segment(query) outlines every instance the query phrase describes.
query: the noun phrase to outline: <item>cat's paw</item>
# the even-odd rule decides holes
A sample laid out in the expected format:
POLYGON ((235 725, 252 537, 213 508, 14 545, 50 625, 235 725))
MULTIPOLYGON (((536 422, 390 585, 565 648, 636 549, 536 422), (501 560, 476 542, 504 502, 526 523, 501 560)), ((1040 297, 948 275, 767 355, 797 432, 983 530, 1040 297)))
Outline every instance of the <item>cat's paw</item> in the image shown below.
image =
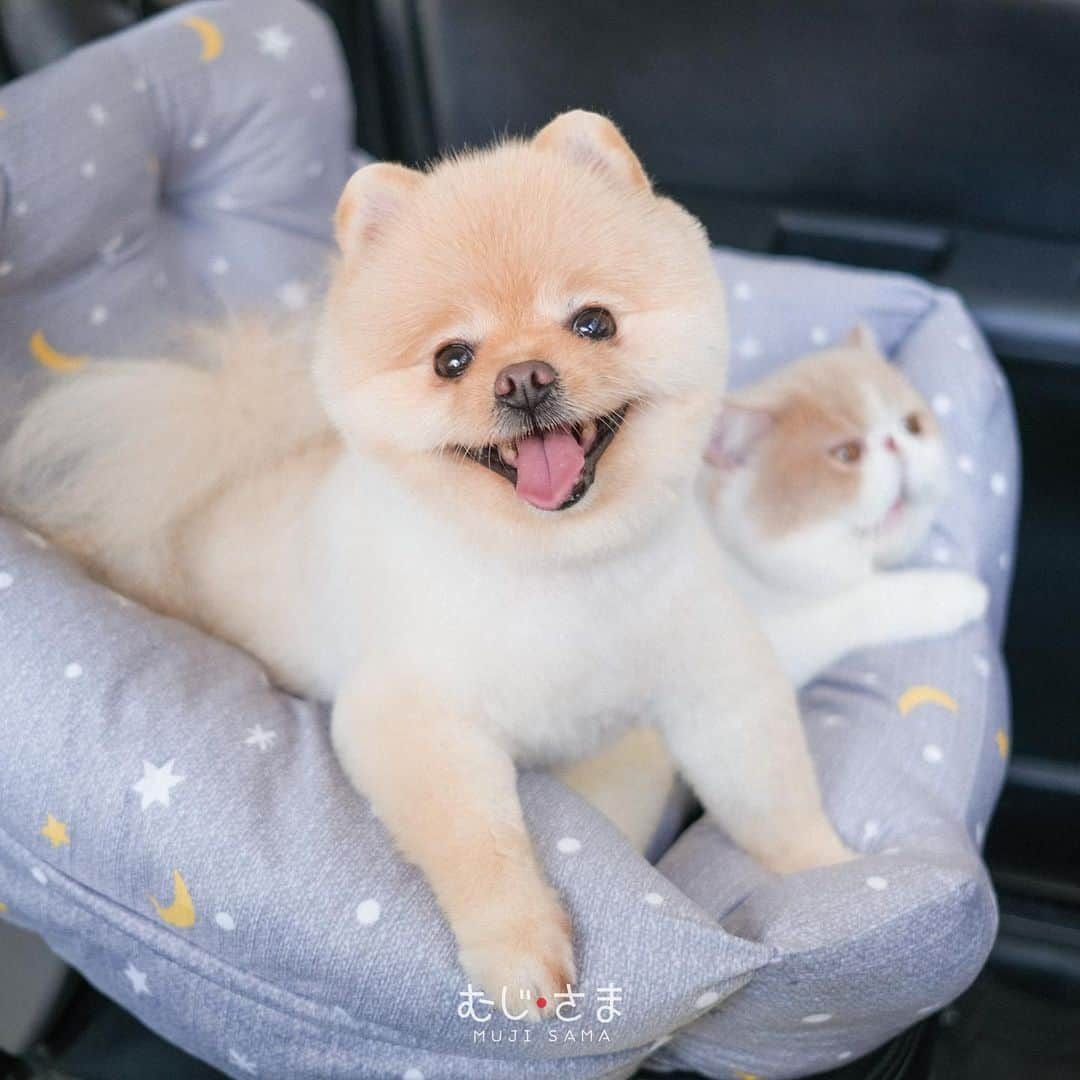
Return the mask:
POLYGON ((532 1022, 552 1015, 556 1006, 555 994, 565 994, 576 978, 569 917, 551 893, 536 898, 525 910, 515 904, 508 911, 497 908, 485 910, 481 930, 459 940, 459 960, 472 986, 483 989, 487 997, 502 1009, 504 1001, 509 1016, 532 1022))
POLYGON ((938 571, 932 573, 932 579, 927 590, 925 610, 930 632, 941 635, 949 634, 982 617, 987 609, 990 596, 988 588, 982 581, 967 573, 952 571, 938 571))

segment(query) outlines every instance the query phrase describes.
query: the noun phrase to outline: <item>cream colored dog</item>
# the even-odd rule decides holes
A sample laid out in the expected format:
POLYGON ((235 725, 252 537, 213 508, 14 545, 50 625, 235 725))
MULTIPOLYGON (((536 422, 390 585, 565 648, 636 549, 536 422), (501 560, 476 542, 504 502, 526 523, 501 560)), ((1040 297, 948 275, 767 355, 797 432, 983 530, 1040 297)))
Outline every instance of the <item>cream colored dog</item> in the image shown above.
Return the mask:
POLYGON ((633 726, 656 727, 705 806, 740 844, 777 872, 795 871, 851 857, 825 817, 790 684, 728 584, 692 488, 726 378, 725 309, 703 229, 686 211, 656 193, 617 128, 597 114, 561 115, 530 142, 510 141, 418 171, 386 163, 365 167, 350 180, 335 216, 341 254, 316 334, 239 324, 201 338, 187 363, 99 363, 43 396, 27 415, 6 450, 1 472, 7 505, 81 556, 98 575, 161 610, 181 615, 252 651, 288 688, 334 701, 332 735, 342 766, 410 859, 423 870, 454 932, 468 979, 494 994, 503 987, 549 997, 576 976, 569 918, 538 864, 518 803, 515 764, 560 763, 593 752, 633 726))

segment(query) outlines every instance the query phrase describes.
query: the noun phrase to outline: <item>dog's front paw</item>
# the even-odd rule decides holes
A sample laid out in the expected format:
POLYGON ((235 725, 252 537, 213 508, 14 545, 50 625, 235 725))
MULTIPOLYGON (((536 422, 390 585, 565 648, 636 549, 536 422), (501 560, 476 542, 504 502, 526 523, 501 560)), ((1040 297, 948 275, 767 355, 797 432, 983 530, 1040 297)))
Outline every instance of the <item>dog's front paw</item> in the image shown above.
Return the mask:
POLYGON ((462 936, 459 941, 459 960, 473 988, 482 988, 487 996, 512 1017, 534 1022, 553 1013, 556 1006, 555 994, 564 993, 574 983, 576 976, 569 918, 553 894, 549 892, 525 905, 515 904, 485 910, 475 932, 462 936))
POLYGON ((927 616, 934 622, 934 632, 940 634, 951 633, 982 617, 989 603, 989 590, 983 582, 964 572, 940 571, 933 574, 933 586, 927 599, 927 616))

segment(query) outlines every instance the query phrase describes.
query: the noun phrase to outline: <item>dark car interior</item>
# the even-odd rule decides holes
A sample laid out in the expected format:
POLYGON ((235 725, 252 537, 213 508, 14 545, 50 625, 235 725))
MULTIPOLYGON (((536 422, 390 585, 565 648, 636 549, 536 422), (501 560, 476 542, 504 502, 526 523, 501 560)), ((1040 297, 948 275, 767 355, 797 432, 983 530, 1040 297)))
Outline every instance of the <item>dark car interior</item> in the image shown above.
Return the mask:
MULTIPOLYGON (((515 5, 479 0, 323 0, 340 33, 357 100, 356 142, 376 156, 418 163, 450 148, 484 143, 494 134, 532 131, 560 110, 581 106, 611 114, 647 163, 656 185, 702 218, 714 244, 913 274, 956 291, 969 306, 1003 366, 1016 404, 1023 449, 1023 507, 1006 648, 1012 691, 1015 752, 985 850, 1000 902, 1000 934, 987 969, 964 996, 869 1057, 830 1074, 837 1077, 1060 1078, 1080 1076, 1080 667, 1080 578, 1071 561, 1080 544, 1080 214, 1080 6, 1070 0, 876 0, 874 4, 679 0, 584 0, 515 5)), ((164 1043, 71 973, 32 1045, 4 1046, 1 1076, 63 1075, 82 1078, 205 1077, 220 1075, 164 1043)), ((0 0, 0 82, 15 78, 170 5, 149 0, 0 0)))

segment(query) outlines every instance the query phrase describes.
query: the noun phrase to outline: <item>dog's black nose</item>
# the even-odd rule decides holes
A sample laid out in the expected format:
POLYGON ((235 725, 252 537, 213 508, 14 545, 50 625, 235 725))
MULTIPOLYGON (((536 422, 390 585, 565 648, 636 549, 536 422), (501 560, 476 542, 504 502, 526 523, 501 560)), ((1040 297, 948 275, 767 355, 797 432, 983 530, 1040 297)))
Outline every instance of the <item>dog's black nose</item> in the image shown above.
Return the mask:
POLYGON ((525 410, 533 410, 549 395, 557 378, 557 373, 551 365, 543 361, 532 360, 513 364, 502 369, 497 376, 494 385, 496 401, 509 407, 525 410))

